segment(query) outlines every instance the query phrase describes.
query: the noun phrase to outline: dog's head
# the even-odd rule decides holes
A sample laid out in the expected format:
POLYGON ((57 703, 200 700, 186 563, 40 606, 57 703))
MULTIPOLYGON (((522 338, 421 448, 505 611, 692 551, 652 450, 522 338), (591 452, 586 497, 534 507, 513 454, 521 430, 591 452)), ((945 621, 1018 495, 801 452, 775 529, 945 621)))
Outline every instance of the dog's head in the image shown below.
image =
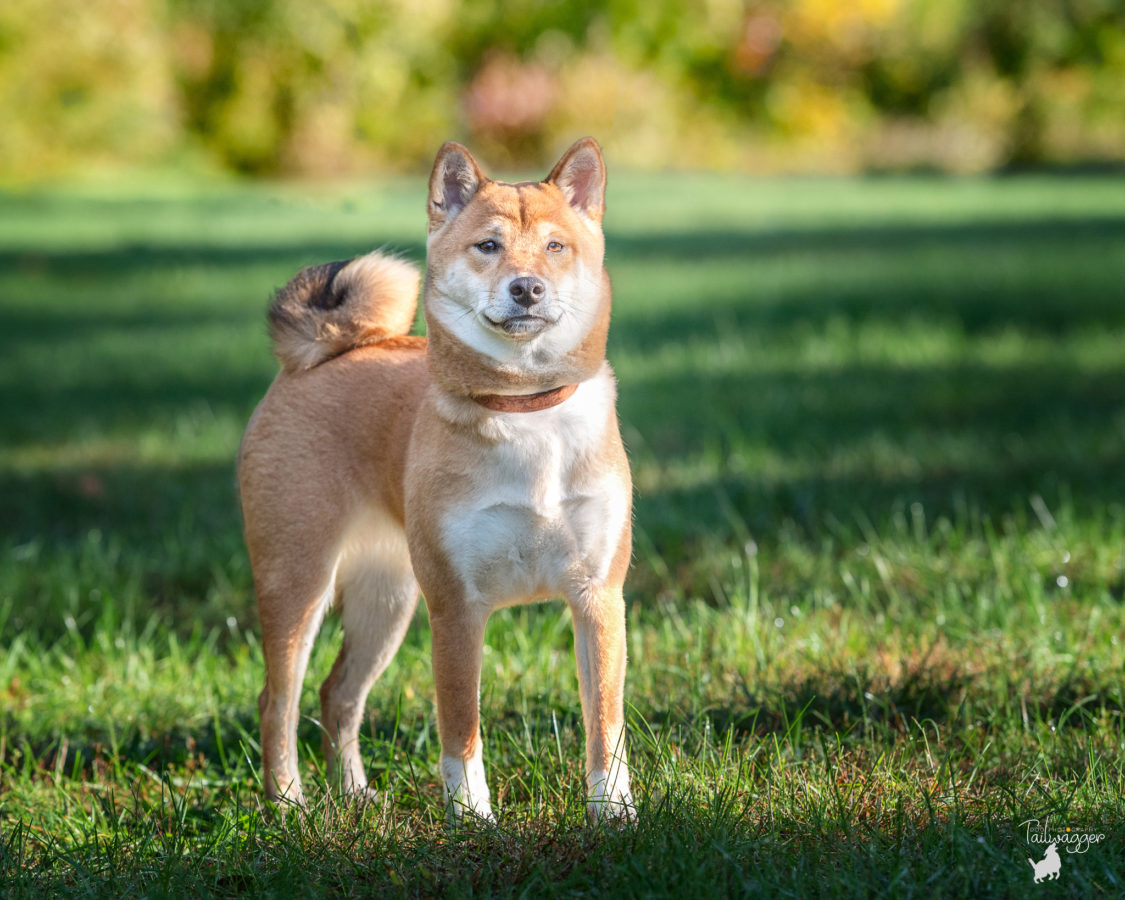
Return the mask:
POLYGON ((430 180, 428 206, 429 222, 425 308, 430 331, 447 332, 469 349, 504 366, 519 369, 548 367, 576 351, 608 315, 609 296, 603 270, 604 242, 601 227, 606 179, 603 157, 595 140, 587 138, 574 143, 544 181, 513 184, 488 180, 466 148, 450 141, 439 150, 430 180))

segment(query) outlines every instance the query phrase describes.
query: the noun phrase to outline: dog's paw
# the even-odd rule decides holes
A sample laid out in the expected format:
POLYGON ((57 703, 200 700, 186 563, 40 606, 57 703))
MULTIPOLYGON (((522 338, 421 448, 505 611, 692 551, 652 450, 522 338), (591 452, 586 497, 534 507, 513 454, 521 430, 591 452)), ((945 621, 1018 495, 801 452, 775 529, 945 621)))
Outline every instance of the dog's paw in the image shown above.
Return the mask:
POLYGON ((361 806, 375 802, 379 798, 379 794, 377 790, 365 785, 354 785, 345 788, 343 792, 343 799, 348 803, 357 806, 361 806))
POLYGON ((489 825, 495 825, 497 821, 488 801, 478 802, 472 807, 454 800, 447 803, 447 818, 451 825, 466 825, 479 822, 489 825))
POLYGON ((490 804, 490 793, 485 778, 483 765, 479 759, 463 760, 445 756, 440 763, 444 786, 444 796, 447 810, 450 820, 454 824, 472 820, 494 823, 496 820, 490 804))
POLYGON ((454 794, 446 793, 446 802, 447 818, 452 825, 480 822, 490 824, 496 824, 496 818, 491 807, 490 800, 487 795, 483 796, 467 794, 463 790, 454 794))
POLYGON ((636 808, 631 793, 626 793, 613 799, 590 799, 587 804, 587 817, 590 824, 595 825, 599 823, 631 823, 636 821, 637 817, 636 808))
POLYGON ((298 809, 305 810, 308 804, 300 780, 294 779, 283 784, 278 781, 271 785, 267 783, 266 800, 283 812, 287 810, 298 809))
POLYGON ((281 822, 289 821, 291 817, 302 818, 308 811, 308 805, 306 797, 299 784, 295 789, 291 786, 284 791, 267 791, 265 798, 266 803, 263 811, 269 820, 281 822))
POLYGON ((631 793, 628 772, 622 767, 611 773, 602 771, 593 773, 589 776, 590 790, 587 806, 587 816, 592 825, 601 822, 634 822, 636 818, 636 809, 631 793))

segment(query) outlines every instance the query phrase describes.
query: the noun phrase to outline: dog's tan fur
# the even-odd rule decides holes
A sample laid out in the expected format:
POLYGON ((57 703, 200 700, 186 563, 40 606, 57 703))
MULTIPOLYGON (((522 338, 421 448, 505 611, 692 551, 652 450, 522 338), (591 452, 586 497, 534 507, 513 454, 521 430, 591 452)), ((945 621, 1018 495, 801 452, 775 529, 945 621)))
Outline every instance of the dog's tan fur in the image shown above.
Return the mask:
POLYGON ((562 596, 571 606, 587 740, 587 772, 592 817, 633 815, 623 744, 624 610, 622 587, 631 552, 629 469, 616 422, 614 380, 604 357, 610 310, 609 282, 603 268, 604 164, 597 144, 587 138, 570 148, 545 182, 510 184, 488 181, 465 148, 449 143, 439 152, 430 182, 427 278, 424 303, 429 339, 406 337, 414 317, 417 276, 410 265, 377 254, 305 270, 280 292, 270 312, 271 332, 283 368, 250 421, 240 454, 239 474, 246 538, 258 594, 267 676, 259 702, 266 792, 270 798, 303 803, 295 746, 299 693, 313 639, 326 609, 335 603, 344 619, 344 645, 321 692, 324 747, 329 769, 350 793, 368 792, 356 743, 366 695, 399 646, 422 589, 430 616, 444 786, 452 815, 492 816, 482 759, 478 698, 485 621, 496 607, 562 596), (535 394, 577 384, 557 406, 532 412, 496 411, 474 397, 535 394), (535 301, 518 293, 517 280, 539 285, 535 301))

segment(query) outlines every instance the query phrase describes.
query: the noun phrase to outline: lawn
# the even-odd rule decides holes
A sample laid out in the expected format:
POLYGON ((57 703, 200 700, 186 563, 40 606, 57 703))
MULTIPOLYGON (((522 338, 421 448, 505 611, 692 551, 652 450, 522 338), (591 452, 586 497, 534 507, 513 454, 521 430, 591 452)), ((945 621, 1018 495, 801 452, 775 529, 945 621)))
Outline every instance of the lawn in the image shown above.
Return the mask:
MULTIPOLYGON (((487 763, 501 818, 497 828, 448 828, 441 803, 426 617, 421 609, 397 659, 370 695, 362 749, 383 803, 355 809, 320 788, 306 816, 272 816, 260 803, 256 697, 264 676, 232 463, 244 423, 275 372, 263 323, 267 299, 299 267, 387 245, 421 260, 425 222, 422 180, 333 186, 131 182, 0 193, 0 891, 9 896, 359 895, 930 896, 1120 895, 1125 886, 1125 181, 1109 178, 765 180, 696 175, 616 177, 609 194, 607 260, 616 288, 610 355, 620 380, 620 413, 636 476, 635 557, 629 583, 629 739, 640 816, 635 827, 589 829, 583 822, 581 721, 568 615, 562 603, 502 611, 489 624, 482 691, 487 763), (1059 880, 1035 887, 1031 865, 1067 827, 1094 842, 1062 845, 1059 880)), ((329 620, 309 668, 300 733, 307 786, 322 784, 316 694, 341 636, 329 620)))

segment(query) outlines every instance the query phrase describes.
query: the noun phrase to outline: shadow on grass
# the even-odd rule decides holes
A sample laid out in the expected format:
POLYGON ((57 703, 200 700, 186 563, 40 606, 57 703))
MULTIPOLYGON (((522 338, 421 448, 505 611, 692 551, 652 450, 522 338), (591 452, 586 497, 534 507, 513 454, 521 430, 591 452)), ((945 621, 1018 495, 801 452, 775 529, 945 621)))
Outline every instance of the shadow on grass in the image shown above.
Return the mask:
MULTIPOLYGON (((687 371, 624 381, 620 393, 621 418, 644 441, 643 452, 664 466, 707 456, 710 473, 702 480, 638 495, 637 522, 671 563, 691 557, 700 541, 738 539, 738 527, 749 528, 760 542, 789 520, 813 535, 827 520, 854 521, 857 510, 879 524, 904 503, 922 501, 931 517, 968 509, 983 517, 1004 516, 1034 493, 1068 496, 1079 511, 1104 506, 1107 498, 1125 496, 1125 443, 1120 432, 1125 405, 1125 369, 1085 371, 1063 364, 1018 362, 1008 366, 957 365, 886 368, 867 364, 762 373, 687 371), (800 463, 801 475, 763 475, 742 460, 750 450, 800 463), (822 465, 831 452, 849 464, 831 471, 822 465)), ((1086 256, 1068 257, 1069 251, 1125 237, 1124 217, 812 229, 771 232, 724 230, 609 236, 610 268, 616 260, 669 259, 685 265, 698 261, 705 293, 708 267, 780 254, 829 255, 845 264, 853 252, 887 259, 902 251, 933 246, 951 257, 948 278, 940 285, 918 283, 895 269, 863 290, 787 291, 774 296, 719 294, 654 316, 637 296, 619 304, 610 349, 646 352, 692 340, 705 344, 725 330, 752 332, 768 343, 803 322, 815 330, 831 319, 896 323, 908 317, 958 323, 967 331, 1006 328, 1041 336, 1125 323, 1125 305, 1119 301, 1123 264, 1110 256, 1092 272, 1086 256), (959 252, 991 245, 1019 248, 1029 259, 1055 253, 1062 276, 1049 284, 1014 277, 997 288, 972 269, 958 271, 959 252), (1082 291, 1069 290, 1068 271, 1082 291)), ((131 271, 161 273, 185 264, 223 272, 261 263, 286 265, 285 277, 301 263, 343 258, 366 249, 335 241, 284 245, 135 245, 98 252, 0 253, 0 267, 58 274, 59 290, 37 308, 0 311, 4 346, 115 332, 153 343, 159 359, 143 371, 121 370, 95 355, 78 365, 84 377, 59 380, 48 356, 24 383, 1 399, 6 442, 63 443, 93 434, 130 436, 198 407, 239 420, 247 417, 273 375, 268 361, 234 371, 202 361, 185 376, 177 338, 188 327, 264 330, 262 315, 270 285, 264 285, 262 306, 222 309, 159 304, 103 314, 65 301, 68 278, 112 287, 131 271)), ((232 446, 230 463, 123 467, 99 463, 27 468, 0 478, 0 546, 32 541, 63 547, 95 529, 158 561, 168 555, 169 535, 207 535, 224 547, 239 546, 232 446)), ((199 576, 175 564, 170 579, 156 578, 158 595, 195 594, 212 571, 201 558, 199 576)), ((407 245, 407 254, 420 257, 421 245, 407 245)))
MULTIPOLYGON (((5 438, 14 442, 36 442, 49 445, 95 437, 128 445, 141 431, 158 432, 164 428, 163 438, 172 441, 178 417, 195 411, 211 418, 228 415, 245 422, 268 387, 275 373, 264 371, 216 371, 213 363, 202 362, 199 369, 186 374, 161 369, 159 365, 137 365, 132 371, 91 373, 86 379, 62 387, 45 381, 30 382, 0 401, 0 414, 10 423, 5 438)), ((233 466, 235 448, 230 449, 233 466)))
POLYGON ((608 240, 609 248, 620 247, 622 260, 670 261, 699 272, 698 287, 673 310, 651 316, 640 302, 617 307, 611 337, 613 346, 651 351, 665 343, 712 338, 732 330, 771 335, 797 324, 815 324, 832 318, 853 321, 873 320, 893 324, 908 320, 952 322, 968 334, 1008 328, 1031 334, 1055 334, 1125 322, 1125 303, 1121 303, 1125 262, 1114 251, 1125 232, 1125 219, 1063 223, 1025 222, 987 228, 962 225, 939 229, 907 226, 882 229, 846 229, 787 233, 701 232, 608 240), (726 263, 765 260, 787 256, 795 266, 814 264, 842 276, 814 289, 795 283, 775 293, 766 293, 749 277, 743 291, 715 290, 706 282, 708 269, 720 270, 726 263), (886 267, 903 254, 917 265, 919 250, 927 250, 942 261, 918 273, 886 267))
MULTIPOLYGON (((692 558, 702 541, 743 543, 749 533, 767 546, 784 523, 793 523, 814 539, 829 522, 884 521, 895 510, 921 502, 928 518, 999 517, 1028 508, 1028 499, 1038 493, 1053 507, 1063 496, 1078 515, 1102 508, 1108 498, 1125 496, 1125 443, 1119 430, 1125 403, 1125 379, 1053 366, 992 369, 978 367, 894 369, 860 366, 825 372, 654 378, 621 386, 622 418, 645 438, 645 454, 666 463, 705 455, 713 472, 701 481, 637 494, 635 518, 671 571, 692 558), (743 461, 749 451, 798 462, 800 475, 763 474, 743 461), (836 470, 817 467, 829 457, 838 461, 836 470)), ((215 567, 242 551, 233 448, 229 462, 156 465, 81 464, 0 477, 5 513, 0 519, 0 546, 36 541, 49 546, 73 545, 94 529, 151 562, 142 589, 158 604, 205 595, 215 567)), ((205 403, 209 409, 244 418, 266 385, 253 378, 237 379, 224 372, 198 372, 190 381, 125 378, 80 386, 59 402, 21 400, 25 427, 45 408, 74 422, 91 410, 118 427, 167 413, 170 404, 205 403)))
MULTIPOLYGON (((907 318, 957 322, 968 332, 1005 328, 1049 336, 1091 326, 1125 324, 1125 304, 1120 302, 1122 266, 1108 261, 1101 271, 1074 270, 1078 293, 1065 280, 1045 285, 1016 277, 992 284, 978 251, 991 245, 1017 247, 1031 259, 1092 243, 1109 245, 1125 235, 1125 217, 920 225, 839 227, 771 232, 725 230, 609 236, 610 260, 665 259, 685 264, 700 263, 700 296, 658 316, 648 314, 640 297, 618 304, 610 350, 653 352, 665 344, 714 339, 719 332, 742 331, 768 338, 798 324, 813 326, 830 319, 895 323, 907 318), (899 252, 932 246, 950 254, 949 272, 941 285, 907 281, 900 272, 864 285, 812 293, 789 290, 765 297, 748 285, 745 294, 710 294, 706 282, 707 267, 788 253, 813 258, 824 254, 844 267, 855 250, 888 260, 899 252), (977 250, 974 265, 958 272, 960 249, 977 250)), ((268 294, 302 265, 349 257, 369 248, 353 244, 323 242, 273 245, 190 245, 134 244, 101 251, 0 252, 0 269, 42 271, 59 279, 62 294, 68 282, 104 283, 108 295, 124 277, 139 270, 157 274, 188 264, 221 281, 224 270, 276 262, 280 273, 276 284, 262 285, 262 305, 194 309, 153 298, 151 304, 123 311, 76 308, 55 295, 33 308, 0 310, 0 351, 29 342, 42 342, 45 356, 55 342, 116 332, 177 354, 177 333, 187 328, 250 329, 264 335, 263 314, 268 294)), ((269 380, 209 371, 202 365, 190 377, 157 369, 106 376, 91 365, 88 378, 60 389, 48 372, 29 372, 26 381, 0 399, 10 441, 28 435, 40 441, 69 436, 75 419, 88 422, 93 410, 105 424, 146 422, 192 399, 249 411, 269 380)), ((686 383, 694 397, 684 404, 677 395, 656 417, 648 414, 644 399, 668 387, 660 384, 621 386, 626 417, 644 434, 650 426, 669 427, 702 407, 695 399, 727 391, 755 391, 768 400, 778 386, 749 382, 726 384, 701 376, 686 383)), ((859 404, 894 421, 910 408, 864 400, 865 383, 850 388, 848 379, 864 372, 836 372, 832 401, 846 411, 859 404)), ((767 423, 776 439, 806 442, 800 422, 767 423)), ((970 385, 962 372, 953 401, 972 401, 971 392, 987 387, 986 380, 970 385)), ((1052 400, 1058 380, 1039 379, 1044 406, 1052 400)), ((396 245, 416 260, 425 252, 420 244, 396 245)), ((1123 392, 1107 382, 1101 392, 1120 404, 1123 392)), ((682 433, 692 435, 698 430, 685 422, 682 433)), ((1061 256, 1060 271, 1072 264, 1061 256)))
MULTIPOLYGON (((882 670, 860 665, 857 670, 837 671, 778 685, 771 694, 762 692, 759 687, 743 683, 739 702, 718 704, 699 712, 721 736, 729 730, 739 739, 812 731, 839 737, 847 741, 874 739, 882 743, 893 742, 896 735, 918 734, 926 725, 972 729, 975 740, 1002 739, 1013 732, 1012 723, 1022 721, 1024 729, 1049 728, 1052 733, 1079 733, 1104 729, 1101 716, 1120 717, 1125 708, 1125 697, 1118 686, 1070 675, 1057 683, 1028 685, 1016 677, 1009 678, 1008 695, 997 701, 997 673, 987 676, 967 671, 936 671, 923 666, 890 683, 882 670)), ((650 726, 683 721, 683 713, 675 709, 645 713, 650 726)), ((700 733, 700 722, 691 722, 688 730, 700 733)))
POLYGON ((764 229, 750 231, 731 228, 637 234, 615 234, 611 229, 607 239, 607 256, 611 270, 615 258, 716 263, 727 257, 768 256, 796 253, 894 253, 932 247, 953 251, 991 246, 1057 248, 1061 245, 1120 240, 1125 234, 1125 216, 1108 215, 1092 217, 1040 217, 1017 220, 958 221, 947 223, 843 224, 826 227, 764 229))
MULTIPOLYGON (((743 230, 736 227, 685 231, 666 230, 640 234, 614 232, 611 224, 607 238, 608 266, 621 259, 721 263, 724 258, 860 251, 890 254, 927 247, 978 249, 987 245, 1054 248, 1091 241, 1117 241, 1125 236, 1125 216, 1101 215, 1094 217, 1071 216, 967 221, 944 223, 843 224, 824 227, 743 230)), ((302 266, 355 256, 383 246, 418 262, 425 257, 425 242, 380 237, 374 233, 369 241, 309 240, 291 244, 281 241, 265 244, 218 244, 207 242, 128 242, 104 250, 0 250, 0 267, 10 271, 48 271, 61 275, 125 275, 136 270, 182 266, 235 267, 279 261, 302 266)))
POLYGON ((1125 437, 1121 432, 1125 400, 1125 367, 1115 376, 1052 365, 998 368, 966 365, 909 368, 849 366, 832 371, 660 378, 621 387, 621 417, 643 435, 646 455, 664 462, 703 454, 719 474, 698 484, 637 494, 637 519, 643 529, 662 540, 659 549, 674 554, 677 544, 718 531, 729 533, 731 510, 761 539, 790 519, 813 534, 829 519, 852 523, 864 511, 877 521, 893 508, 920 501, 930 517, 954 517, 968 510, 993 519, 1024 506, 1034 493, 1057 498, 1061 488, 1079 513, 1100 507, 1116 488, 1125 487, 1125 437), (792 462, 809 474, 785 478, 757 472, 742 461, 751 450, 792 462), (835 470, 817 466, 831 460, 835 470))
POLYGON ((284 242, 257 245, 250 243, 226 244, 182 242, 178 243, 129 242, 106 249, 88 250, 0 250, 0 268, 14 272, 49 274, 63 279, 96 277, 103 278, 125 278, 137 272, 169 270, 184 267, 199 267, 219 269, 240 269, 251 265, 286 264, 294 271, 304 266, 351 258, 382 246, 416 261, 424 258, 425 248, 423 242, 380 241, 376 239, 371 242, 310 240, 292 244, 284 242))
POLYGON ((83 465, 42 474, 10 475, 0 479, 0 491, 10 511, 0 526, 0 543, 72 544, 96 529, 105 538, 115 536, 136 552, 157 548, 171 535, 184 536, 185 529, 199 537, 224 532, 238 533, 241 527, 235 479, 235 461, 225 464, 172 465, 83 465))

